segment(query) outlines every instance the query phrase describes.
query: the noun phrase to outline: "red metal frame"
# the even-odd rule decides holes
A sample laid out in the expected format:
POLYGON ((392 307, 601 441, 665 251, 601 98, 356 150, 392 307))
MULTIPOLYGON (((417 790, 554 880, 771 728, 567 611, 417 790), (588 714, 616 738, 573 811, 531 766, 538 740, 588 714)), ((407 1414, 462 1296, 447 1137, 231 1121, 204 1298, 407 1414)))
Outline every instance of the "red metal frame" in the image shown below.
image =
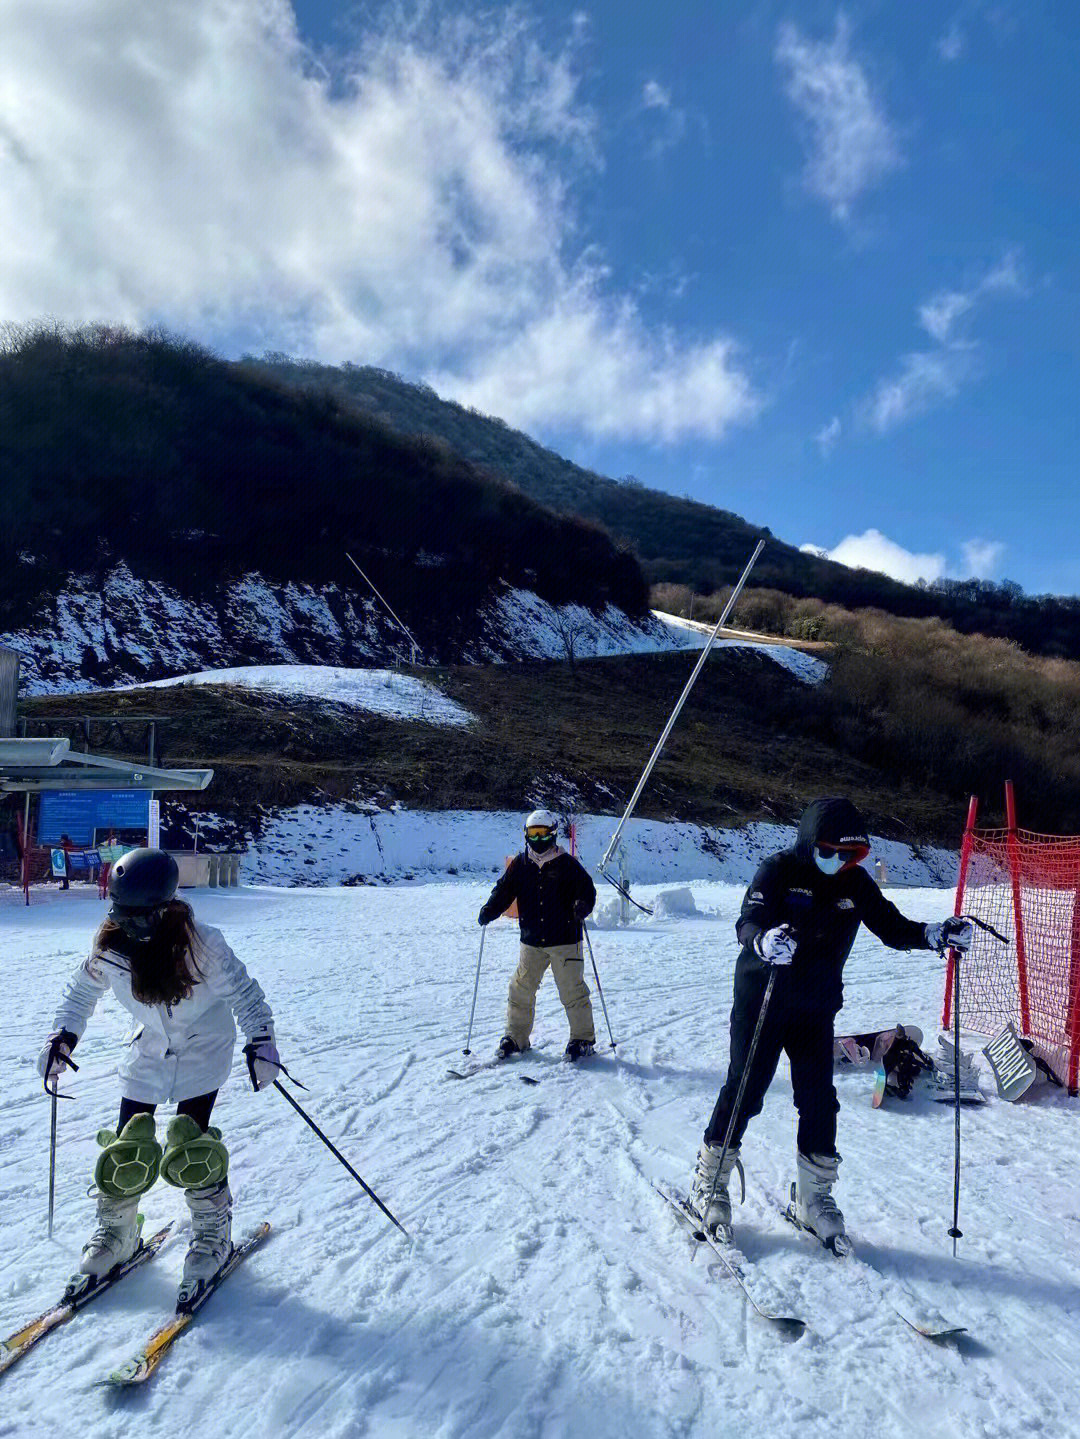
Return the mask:
POLYGON ((1066 1028, 1069 1050, 1068 1056, 1067 1083, 1069 1093, 1075 1096, 1080 1088, 1080 885, 1078 885, 1074 899, 1071 939, 1069 982, 1069 996, 1066 1028))
POLYGON ((1015 935, 1021 1027, 1021 1033, 1028 1037, 1031 1031, 1026 947, 1021 898, 1021 862, 1016 817, 1015 797, 1012 781, 1006 781, 1005 790, 1007 830, 1007 849, 1013 896, 1015 935))

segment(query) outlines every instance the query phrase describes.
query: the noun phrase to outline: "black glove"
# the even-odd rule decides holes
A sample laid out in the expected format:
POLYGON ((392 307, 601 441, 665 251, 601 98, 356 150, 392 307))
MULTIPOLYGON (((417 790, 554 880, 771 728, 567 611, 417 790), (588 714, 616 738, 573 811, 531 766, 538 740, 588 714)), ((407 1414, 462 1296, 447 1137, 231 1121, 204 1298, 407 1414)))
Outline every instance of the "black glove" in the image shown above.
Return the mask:
POLYGON ((50 1034, 38 1058, 37 1064, 38 1072, 42 1076, 46 1093, 54 1093, 65 1068, 77 1071, 78 1067, 70 1057, 71 1052, 78 1042, 77 1036, 69 1031, 61 1030, 50 1034))
POLYGON ((480 912, 478 918, 478 922, 482 927, 489 923, 492 917, 488 914, 486 905, 480 912))
POLYGON ((922 1074, 932 1071, 934 1067, 932 1059, 922 1051, 914 1041, 904 1034, 899 1034, 885 1054, 882 1061, 886 1076, 886 1092, 904 1098, 909 1097, 914 1083, 922 1074))
POLYGON ((592 904, 587 900, 583 898, 579 898, 573 902, 572 909, 574 918, 579 922, 584 922, 592 908, 592 904))

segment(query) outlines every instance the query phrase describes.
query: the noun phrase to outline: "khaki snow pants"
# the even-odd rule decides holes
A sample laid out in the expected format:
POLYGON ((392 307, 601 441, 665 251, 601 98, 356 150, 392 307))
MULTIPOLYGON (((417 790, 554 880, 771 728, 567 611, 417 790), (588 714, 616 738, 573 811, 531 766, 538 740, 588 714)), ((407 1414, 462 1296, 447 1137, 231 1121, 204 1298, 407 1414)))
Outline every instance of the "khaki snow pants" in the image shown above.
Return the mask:
POLYGON ((574 944, 540 947, 521 943, 519 963, 509 985, 506 1031, 521 1048, 527 1047, 534 1021, 536 995, 549 964, 570 1024, 570 1038, 595 1043, 595 1031, 589 991, 585 983, 581 942, 574 944))

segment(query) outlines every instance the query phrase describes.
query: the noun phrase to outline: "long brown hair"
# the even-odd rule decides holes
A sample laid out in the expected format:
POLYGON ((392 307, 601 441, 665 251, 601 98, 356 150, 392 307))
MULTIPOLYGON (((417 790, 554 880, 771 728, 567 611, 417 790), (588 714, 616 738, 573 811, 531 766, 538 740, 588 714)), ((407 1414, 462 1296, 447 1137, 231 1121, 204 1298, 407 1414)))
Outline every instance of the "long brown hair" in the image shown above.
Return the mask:
POLYGON ((95 935, 94 948, 98 955, 109 953, 119 955, 127 961, 131 976, 132 997, 145 1004, 173 1006, 189 996, 201 975, 196 956, 201 947, 190 904, 174 898, 165 907, 162 917, 152 938, 144 942, 133 941, 107 917, 95 935))

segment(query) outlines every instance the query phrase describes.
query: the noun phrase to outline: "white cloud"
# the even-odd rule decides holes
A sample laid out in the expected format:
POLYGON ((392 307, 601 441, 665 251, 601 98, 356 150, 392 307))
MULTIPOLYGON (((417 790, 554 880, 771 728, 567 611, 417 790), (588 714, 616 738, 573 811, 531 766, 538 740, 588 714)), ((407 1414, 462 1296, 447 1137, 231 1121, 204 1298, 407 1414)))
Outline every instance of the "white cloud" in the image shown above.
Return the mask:
POLYGON ((939 343, 946 343, 957 320, 970 311, 974 302, 971 292, 945 291, 939 293, 919 307, 920 325, 939 343))
POLYGON ((829 42, 809 40, 792 24, 781 26, 776 53, 776 62, 787 71, 786 93, 806 124, 805 146, 808 154, 804 178, 807 189, 828 203, 835 218, 845 220, 855 199, 903 162, 897 137, 859 61, 851 54, 849 25, 842 13, 838 18, 834 38, 829 42))
POLYGON ((567 421, 597 435, 615 428, 614 413, 635 417, 635 434, 656 439, 718 434, 756 414, 760 401, 732 340, 723 334, 683 339, 653 330, 578 237, 573 194, 598 161, 598 125, 579 93, 576 39, 562 53, 543 47, 519 11, 472 19, 393 21, 330 72, 301 44, 289 0, 161 0, 144 7, 117 0, 0 0, 0 318, 19 322, 49 314, 67 322, 162 323, 228 349, 281 349, 333 362, 347 359, 438 377, 445 391, 524 424, 567 421))
POLYGON ((954 19, 945 34, 938 39, 936 48, 941 59, 946 62, 953 62, 959 59, 965 52, 967 40, 966 34, 961 28, 958 21, 954 19))
POLYGON ((940 401, 954 397, 963 384, 976 373, 978 364, 977 351, 971 347, 958 345, 935 351, 913 352, 903 357, 899 373, 892 377, 881 380, 873 393, 860 407, 860 415, 877 433, 885 433, 905 421, 930 409, 940 401))
POLYGON ((993 578, 1007 547, 1001 542, 975 538, 961 543, 962 561, 950 564, 943 553, 918 553, 907 550, 872 527, 860 535, 849 535, 831 549, 809 544, 800 545, 801 552, 837 562, 853 568, 866 568, 909 584, 921 580, 930 583, 950 575, 961 577, 993 578))
POLYGON ((944 576, 946 572, 946 558, 940 553, 919 554, 908 551, 875 529, 869 529, 864 534, 848 536, 831 550, 823 550, 807 545, 801 547, 804 552, 816 554, 853 568, 864 568, 885 574, 905 583, 913 583, 920 579, 931 582, 944 576))
POLYGON ((483 411, 498 413, 512 423, 526 428, 556 419, 563 430, 580 426, 593 434, 673 441, 689 430, 704 437, 719 438, 731 423, 756 414, 761 404, 740 368, 730 341, 722 340, 680 347, 671 339, 665 344, 645 331, 634 307, 627 302, 618 316, 602 312, 588 294, 571 296, 484 356, 482 366, 467 375, 435 374, 433 387, 483 411))
POLYGON ((1006 547, 1002 542, 973 539, 962 543, 963 563, 963 572, 965 576, 972 576, 980 578, 992 578, 996 572, 1006 547))
POLYGON ((683 140, 688 131, 688 116, 685 110, 675 105, 670 91, 653 78, 643 86, 641 107, 650 117, 652 136, 647 149, 654 158, 661 156, 683 140))
POLYGON ((842 432, 842 425, 838 416, 834 416, 815 436, 815 440, 823 456, 827 457, 834 450, 842 432))
POLYGON ((934 339, 943 344, 949 341, 957 321, 972 311, 983 297, 989 294, 1005 294, 1022 295, 1028 292, 1016 251, 1008 251, 999 262, 965 290, 941 291, 919 307, 920 324, 934 339))
POLYGON ((963 386, 977 378, 982 369, 982 345, 957 332, 962 319, 973 314, 987 295, 1025 295, 1027 286, 1017 254, 1013 250, 964 290, 941 290, 919 307, 919 323, 937 343, 937 349, 912 352, 902 357, 898 374, 880 380, 872 393, 856 409, 862 422, 881 434, 955 396, 963 386))

